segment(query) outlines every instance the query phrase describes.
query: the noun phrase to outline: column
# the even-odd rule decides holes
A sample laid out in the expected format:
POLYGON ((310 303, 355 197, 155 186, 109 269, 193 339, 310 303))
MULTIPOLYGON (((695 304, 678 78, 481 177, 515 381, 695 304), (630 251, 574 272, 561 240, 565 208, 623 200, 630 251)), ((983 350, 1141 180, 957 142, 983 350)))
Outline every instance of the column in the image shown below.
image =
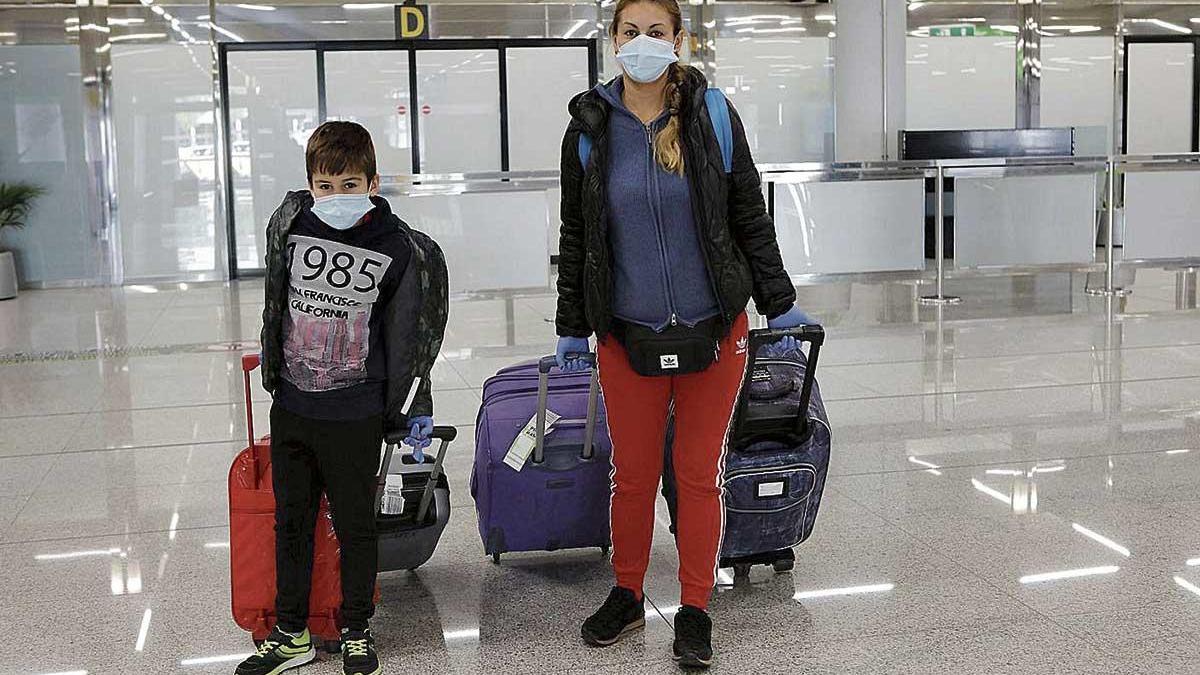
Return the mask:
POLYGON ((98 244, 96 249, 98 280, 103 285, 121 285, 124 281, 122 252, 117 221, 116 163, 112 122, 111 88, 112 76, 110 29, 108 22, 108 0, 78 0, 76 4, 79 17, 79 42, 84 108, 84 146, 88 175, 87 215, 93 225, 98 244))
POLYGON ((905 127, 905 89, 907 9, 905 0, 859 0, 835 4, 837 19, 833 48, 836 117, 835 124, 835 160, 840 161, 862 161, 898 158, 898 132, 905 127))
POLYGON ((1016 105, 1015 127, 1019 129, 1040 128, 1040 90, 1042 67, 1040 53, 1042 30, 1042 0, 1018 0, 1018 29, 1016 55, 1017 60, 1016 105))

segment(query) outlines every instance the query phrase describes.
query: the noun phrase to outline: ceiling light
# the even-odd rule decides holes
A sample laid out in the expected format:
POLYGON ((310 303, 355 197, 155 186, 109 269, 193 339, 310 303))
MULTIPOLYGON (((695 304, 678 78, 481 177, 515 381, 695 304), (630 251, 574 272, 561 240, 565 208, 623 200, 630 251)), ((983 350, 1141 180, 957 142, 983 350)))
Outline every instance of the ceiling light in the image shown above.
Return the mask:
POLYGON ((35 560, 42 561, 74 559, 88 557, 95 557, 115 555, 120 553, 122 549, 114 547, 107 549, 78 551, 65 553, 44 554, 34 555, 35 560))
POLYGON ((819 598, 845 596, 872 593, 887 592, 893 590, 895 585, 891 583, 869 585, 850 587, 798 592, 793 596, 795 600, 814 599, 819 598))
POLYGON ((148 607, 144 613, 135 645, 135 651, 140 652, 144 651, 144 649, 152 616, 152 610, 148 607))
MULTIPOLYGON (((133 34, 115 36, 110 38, 110 42, 119 42, 145 40, 154 40, 167 38, 167 33, 137 33, 133 34)), ((156 293, 158 289, 148 290, 136 289, 140 292, 147 293, 156 293)))
POLYGON ((392 7, 394 5, 382 3, 347 3, 342 5, 342 8, 348 10, 369 10, 384 9, 392 7))
POLYGON ((256 11, 276 11, 276 7, 268 5, 246 4, 234 4, 235 7, 247 10, 256 11))
POLYGON ((1178 585, 1192 593, 1200 596, 1200 588, 1179 576, 1175 576, 1174 580, 1178 585))
POLYGON ((1130 557, 1131 553, 1128 549, 1105 537, 1087 528, 1076 523, 1071 524, 1075 531, 1105 546, 1106 547, 1119 553, 1126 557, 1130 557))
POLYGON ((180 665, 185 666, 203 665, 242 661, 251 655, 249 652, 242 654, 234 654, 193 658, 185 659, 180 661, 180 665))
POLYGON ((1011 506, 1012 505, 1012 501, 1011 497, 1000 492, 975 479, 971 480, 973 486, 979 491, 995 499, 1011 506))
POLYGON ((211 29, 238 42, 244 42, 245 40, 240 36, 227 29, 221 27, 210 21, 208 25, 211 29))
POLYGON ((576 32, 585 26, 588 25, 589 21, 588 19, 579 19, 563 36, 564 40, 574 36, 576 32))
POLYGON ((1149 19, 1128 19, 1132 23, 1146 24, 1146 23, 1158 26, 1164 29, 1183 34, 1191 34, 1192 32, 1189 28, 1172 23, 1156 18, 1149 19))
POLYGON ((1019 579, 1020 583, 1027 584, 1058 580, 1110 574, 1117 572, 1121 569, 1116 566, 1099 567, 1069 570, 1024 576, 1019 579))

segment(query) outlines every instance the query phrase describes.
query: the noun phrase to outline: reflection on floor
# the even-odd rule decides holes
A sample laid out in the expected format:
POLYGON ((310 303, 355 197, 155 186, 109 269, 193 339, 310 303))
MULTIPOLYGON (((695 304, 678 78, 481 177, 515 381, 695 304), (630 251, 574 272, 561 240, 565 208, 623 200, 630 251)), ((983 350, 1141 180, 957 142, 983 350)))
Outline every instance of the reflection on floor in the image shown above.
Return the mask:
MULTIPOLYGON (((967 302, 941 311, 916 307, 912 285, 802 288, 801 301, 830 331, 820 377, 834 431, 834 465, 816 535, 800 548, 795 572, 778 576, 760 568, 745 582, 723 575, 713 601, 719 672, 988 673, 1000 672, 1195 673, 1200 619, 1200 312, 1176 308, 1175 273, 1141 272, 1132 298, 1112 304, 1084 297, 1082 279, 1066 275, 959 282, 949 287, 967 302)), ((0 305, 0 589, 0 632, 7 644, 0 673, 229 673, 251 644, 230 619, 225 475, 231 459, 244 444, 245 417, 237 355, 257 347, 262 284, 29 291, 0 305)), ((455 300, 444 356, 435 373, 439 422, 460 425, 463 433, 448 460, 454 512, 436 556, 416 573, 385 574, 376 629, 389 672, 669 672, 670 622, 678 599, 671 537, 660 527, 648 582, 648 629, 617 647, 596 651, 580 644, 577 624, 606 594, 611 574, 599 551, 511 556, 497 567, 482 555, 467 485, 480 383, 500 366, 549 351, 552 345, 554 296, 455 300)), ((254 406, 264 433, 268 398, 258 390, 254 406)), ((340 673, 337 660, 326 660, 308 672, 340 673)))

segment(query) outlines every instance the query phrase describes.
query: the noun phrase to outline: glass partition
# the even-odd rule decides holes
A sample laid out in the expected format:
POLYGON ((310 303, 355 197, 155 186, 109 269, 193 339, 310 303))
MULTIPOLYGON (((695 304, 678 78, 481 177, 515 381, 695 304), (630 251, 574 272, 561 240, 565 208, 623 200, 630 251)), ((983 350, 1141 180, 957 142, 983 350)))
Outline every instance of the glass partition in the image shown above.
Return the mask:
POLYGON ((589 87, 589 49, 583 48, 514 47, 506 50, 507 96, 508 109, 506 118, 509 137, 509 169, 514 171, 555 170, 559 168, 562 135, 569 121, 568 104, 572 97, 589 87))
POLYGON ((206 49, 184 44, 169 43, 149 45, 117 45, 112 49, 114 103, 113 107, 118 171, 119 217, 126 280, 214 277, 222 268, 215 224, 215 138, 211 70, 206 49))
POLYGON ((979 37, 907 37, 906 129, 969 129, 1010 128, 1014 127, 1016 99, 1015 36, 1002 34, 979 37))
POLYGON ((1200 230, 1197 226, 1197 215, 1200 211, 1200 171, 1156 171, 1152 172, 1133 172, 1126 175, 1124 180, 1125 228, 1123 256, 1126 260, 1180 259, 1186 257, 1200 257, 1200 230))
POLYGON ((317 74, 315 52, 306 50, 232 52, 228 54, 229 127, 232 173, 237 270, 262 269, 265 255, 265 231, 269 217, 288 191, 305 188, 307 182, 304 149, 309 137, 318 124, 317 74))
POLYGON ((471 50, 417 51, 418 98, 420 126, 421 173, 477 172, 501 170, 501 156, 498 50, 494 49, 471 50))
POLYGON ((792 174, 768 175, 768 188, 773 191, 774 216, 779 243, 786 267, 792 275, 843 274, 925 270, 922 234, 925 216, 924 174, 918 171, 903 177, 868 180, 818 180, 814 174, 792 174))
POLYGON ((764 163, 778 163, 804 161, 833 161, 833 79, 832 42, 827 38, 731 37, 716 39, 718 57, 716 83, 735 105, 742 119, 755 160, 764 163))
POLYGON ((0 46, 0 181, 31 183, 48 191, 36 203, 23 230, 6 229, 0 246, 14 250, 20 282, 30 284, 50 284, 96 280, 99 273, 99 244, 87 205, 88 175, 83 143, 84 111, 79 49, 72 45, 0 46))
POLYGON ((1095 261, 1095 236, 1097 220, 1097 170, 1077 173, 1042 175, 1021 175, 988 170, 978 171, 953 169, 946 173, 955 180, 954 253, 955 266, 961 268, 1003 267, 1066 264, 1085 265, 1095 261))
POLYGON ((1175 153, 1192 151, 1195 129, 1193 92, 1194 44, 1189 42, 1134 42, 1127 45, 1127 79, 1125 152, 1132 154, 1175 153))
POLYGON ((455 293, 507 289, 549 288, 550 284, 550 232, 558 228, 557 191, 546 188, 468 187, 461 183, 444 189, 389 186, 382 192, 402 217, 437 240, 445 253, 450 276, 450 290, 455 293))
POLYGON ((375 146, 379 171, 385 175, 412 173, 411 118, 420 112, 411 110, 409 54, 408 50, 384 50, 380 51, 329 51, 324 54, 327 119, 359 122, 371 133, 375 146))

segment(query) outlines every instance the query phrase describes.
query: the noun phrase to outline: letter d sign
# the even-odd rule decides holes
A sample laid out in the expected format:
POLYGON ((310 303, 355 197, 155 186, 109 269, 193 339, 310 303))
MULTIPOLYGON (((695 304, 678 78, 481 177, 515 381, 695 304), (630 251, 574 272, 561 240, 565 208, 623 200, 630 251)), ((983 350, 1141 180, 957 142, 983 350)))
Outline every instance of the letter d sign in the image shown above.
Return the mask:
POLYGON ((428 37, 429 30, 428 21, 428 7, 424 5, 406 4, 396 6, 395 22, 397 39, 416 39, 428 37))

